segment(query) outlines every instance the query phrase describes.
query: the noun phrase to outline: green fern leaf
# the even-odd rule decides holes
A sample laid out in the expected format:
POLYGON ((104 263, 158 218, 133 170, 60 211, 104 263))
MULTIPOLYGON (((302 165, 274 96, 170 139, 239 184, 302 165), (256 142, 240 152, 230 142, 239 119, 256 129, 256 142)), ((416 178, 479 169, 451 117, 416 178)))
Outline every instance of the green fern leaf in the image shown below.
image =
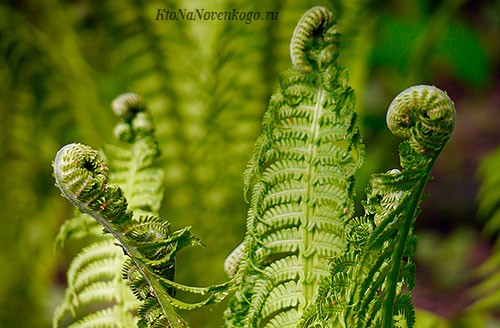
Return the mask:
MULTIPOLYGON (((141 98, 133 94, 125 94, 113 102, 113 107, 116 113, 122 120, 115 131, 119 139, 132 144, 129 150, 120 151, 113 149, 116 159, 111 161, 118 173, 115 179, 124 183, 124 189, 130 193, 137 209, 135 214, 128 209, 128 204, 121 188, 108 182, 108 167, 96 151, 87 146, 79 144, 71 144, 64 147, 58 152, 54 161, 54 174, 57 186, 61 189, 63 195, 78 207, 81 211, 90 215, 102 225, 107 233, 111 234, 128 258, 123 267, 123 276, 130 286, 134 294, 142 303, 137 313, 145 315, 139 319, 139 326, 153 326, 166 323, 171 327, 181 327, 187 325, 181 317, 175 312, 174 308, 191 309, 207 304, 220 302, 226 294, 229 283, 203 288, 188 287, 173 281, 174 263, 176 253, 184 247, 199 244, 199 240, 190 234, 189 227, 174 232, 170 231, 169 223, 155 216, 151 211, 158 209, 161 199, 161 181, 156 174, 158 171, 150 168, 153 158, 159 154, 153 135, 154 130, 141 98), (207 296, 205 300, 192 304, 183 302, 174 298, 174 290, 180 290, 207 296), (145 199, 134 195, 144 192, 153 196, 145 199), (151 213, 144 216, 140 213, 151 213)), ((85 267, 77 266, 74 285, 79 286, 89 282, 93 282, 79 292, 78 297, 85 303, 113 300, 113 285, 109 282, 100 280, 115 276, 101 266, 110 263, 107 258, 97 256, 97 258, 90 257, 91 263, 85 267)))
POLYGON ((123 312, 118 306, 114 306, 99 310, 72 324, 67 328, 98 328, 121 327, 132 327, 136 325, 137 318, 129 312, 123 312))
POLYGON ((455 120, 455 113, 453 104, 446 94, 435 87, 417 86, 406 90, 396 97, 389 108, 387 119, 390 130, 395 134, 408 139, 400 145, 400 159, 402 171, 395 169, 382 174, 373 174, 369 185, 364 217, 352 219, 347 227, 348 253, 333 260, 330 272, 330 276, 326 279, 314 306, 308 310, 301 324, 305 327, 312 322, 319 324, 337 320, 346 327, 414 327, 415 315, 411 301, 411 291, 415 284, 415 267, 413 260, 417 239, 413 234, 413 227, 425 184, 428 180, 431 169, 437 157, 451 135, 455 120))
MULTIPOLYGON (((129 285, 121 277, 121 268, 125 260, 124 252, 116 247, 114 239, 109 235, 102 235, 102 226, 89 215, 80 213, 72 219, 65 222, 58 235, 58 244, 62 245, 67 238, 74 240, 84 238, 89 238, 94 241, 86 247, 74 258, 68 271, 68 287, 66 291, 65 299, 56 310, 53 320, 54 328, 67 320, 63 320, 66 315, 70 313, 74 315, 78 312, 82 318, 76 322, 85 322, 87 315, 97 321, 98 313, 113 313, 111 312, 91 312, 84 314, 85 309, 94 303, 101 304, 104 300, 112 306, 117 308, 115 312, 134 317, 140 303, 131 293, 129 285), (101 288, 104 283, 107 287, 101 288)), ((151 167, 153 159, 158 156, 158 150, 150 129, 145 129, 138 119, 132 120, 134 115, 145 109, 141 98, 128 94, 116 99, 112 106, 117 114, 123 120, 117 126, 117 132, 123 131, 123 125, 128 127, 127 137, 122 133, 117 133, 117 137, 127 142, 120 147, 112 146, 106 147, 107 158, 114 170, 109 179, 123 186, 126 191, 131 194, 132 206, 137 212, 153 214, 157 213, 162 195, 162 182, 150 177, 161 176, 162 172, 151 167), (135 190, 149 190, 148 199, 141 197, 135 190), (127 175, 125 179, 124 171, 127 175)))
POLYGON ((339 36, 332 14, 322 7, 315 7, 306 13, 298 24, 292 39, 290 51, 294 68, 281 75, 278 89, 271 98, 270 106, 263 119, 263 134, 258 138, 253 155, 245 172, 246 194, 251 190, 251 199, 247 225, 247 235, 238 256, 240 260, 236 275, 242 282, 242 291, 236 294, 226 314, 227 326, 270 327, 295 326, 307 305, 313 302, 320 283, 328 273, 329 259, 343 252, 346 246, 342 233, 342 227, 352 214, 353 178, 354 173, 361 163, 363 150, 356 124, 356 116, 353 111, 354 93, 347 84, 346 71, 336 63, 336 46, 339 36), (245 256, 241 256, 243 248, 245 256))

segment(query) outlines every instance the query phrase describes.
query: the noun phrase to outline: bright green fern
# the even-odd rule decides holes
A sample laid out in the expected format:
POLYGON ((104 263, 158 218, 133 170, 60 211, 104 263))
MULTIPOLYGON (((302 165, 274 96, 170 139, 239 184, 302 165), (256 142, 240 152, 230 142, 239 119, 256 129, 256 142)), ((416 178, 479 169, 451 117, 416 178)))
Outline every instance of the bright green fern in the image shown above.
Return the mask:
MULTIPOLYGON (((83 144, 68 144, 58 152, 54 161, 54 174, 57 185, 65 196, 83 212, 89 215, 104 227, 104 231, 112 236, 96 242, 84 249, 75 259, 68 273, 69 286, 65 300, 56 311, 54 322, 55 328, 67 312, 76 314, 76 308, 99 302, 115 302, 114 306, 90 313, 75 323, 72 327, 116 325, 122 327, 130 327, 136 320, 139 327, 154 326, 185 327, 185 321, 176 313, 175 308, 189 309, 217 302, 226 294, 227 284, 204 288, 188 287, 173 281, 175 266, 175 254, 183 247, 200 244, 197 238, 191 235, 188 227, 174 232, 170 230, 169 223, 156 215, 161 201, 162 190, 161 186, 162 172, 150 166, 159 153, 153 133, 153 126, 141 98, 133 94, 125 94, 113 102, 114 110, 122 119, 114 131, 119 139, 127 143, 122 148, 107 146, 106 151, 110 156, 114 170, 113 181, 124 188, 108 182, 108 167, 97 151, 83 144), (188 304, 173 297, 176 290, 209 296, 198 303, 188 304), (134 301, 129 295, 131 290, 140 302, 134 301), (123 192, 131 196, 130 207, 123 192), (134 315, 136 311, 139 317, 138 322, 134 315)), ((63 229, 66 233, 83 230, 77 224, 92 226, 83 215, 69 221, 69 228, 63 229)))
POLYGON ((95 326, 186 327, 186 323, 178 313, 177 309, 191 309, 221 301, 231 289, 236 290, 225 313, 226 327, 413 327, 416 318, 410 295, 415 283, 415 266, 413 258, 417 242, 413 229, 420 201, 433 164, 453 131, 455 116, 453 104, 446 94, 435 87, 417 86, 403 91, 390 105, 387 117, 388 128, 396 135, 405 138, 399 149, 401 168, 373 175, 367 190, 364 215, 356 217, 354 213, 354 177, 363 161, 364 150, 357 124, 354 90, 349 86, 347 71, 337 62, 340 32, 332 13, 323 7, 314 7, 304 14, 294 31, 290 46, 293 68, 282 73, 263 120, 263 132, 258 139, 244 175, 245 187, 244 193, 250 204, 245 238, 226 260, 225 268, 230 277, 230 282, 205 288, 189 287, 174 281, 175 255, 184 247, 201 243, 186 228, 172 232, 168 222, 158 217, 162 194, 163 171, 153 168, 153 161, 159 154, 152 123, 142 100, 134 94, 121 95, 112 105, 121 120, 114 131, 122 145, 104 147, 105 160, 95 149, 79 144, 69 144, 59 151, 54 162, 54 176, 62 194, 88 215, 79 215, 65 224, 60 237, 98 235, 99 227, 90 217, 104 227, 105 234, 78 255, 69 269, 67 297, 55 313, 54 326, 70 315, 83 317, 72 326, 95 326), (203 299, 193 304, 177 299, 176 291, 200 294, 203 299), (99 304, 100 310, 81 315, 81 307, 99 304))
POLYGON ((307 12, 299 22, 291 42, 291 55, 294 68, 282 74, 279 88, 273 96, 263 123, 264 133, 259 139, 245 176, 248 190, 252 189, 246 239, 227 260, 226 269, 241 280, 241 288, 232 299, 226 315, 227 327, 412 327, 415 322, 410 290, 414 287, 415 266, 412 260, 417 241, 413 234, 413 226, 424 187, 434 162, 453 131, 455 116, 453 104, 446 94, 434 87, 416 86, 401 93, 390 106, 387 118, 389 128, 394 134, 409 139, 400 145, 401 171, 395 169, 383 174, 374 174, 371 180, 363 218, 353 218, 353 176, 361 161, 362 147, 355 120, 353 91, 348 87, 346 71, 336 63, 338 38, 337 27, 330 12, 318 6, 307 12))
MULTIPOLYGON (((90 320, 94 323, 114 322, 120 327, 128 327, 137 321, 133 314, 140 305, 131 292, 129 285, 122 278, 122 269, 125 259, 123 251, 116 247, 113 236, 102 234, 102 226, 87 214, 79 213, 72 219, 65 222, 58 236, 58 242, 62 244, 68 238, 74 239, 93 238, 94 242, 83 249, 72 262, 68 272, 68 286, 65 299, 56 310, 53 323, 54 328, 61 325, 71 317, 76 321, 73 326, 87 324, 90 320), (100 311, 84 311, 91 304, 100 305, 103 301, 115 304, 100 311), (66 314, 72 314, 63 321, 66 314)), ((158 215, 163 192, 162 183, 163 170, 152 167, 153 161, 159 154, 154 134, 142 100, 133 94, 126 94, 113 101, 113 109, 122 119, 115 129, 115 136, 123 142, 121 147, 106 145, 105 150, 107 162, 111 166, 110 182, 119 184, 129 197, 129 208, 143 215, 158 215)))
POLYGON ((278 89, 272 97, 270 106, 263 120, 263 133, 259 138, 245 175, 246 189, 252 192, 246 236, 243 246, 245 254, 237 270, 242 280, 242 289, 234 297, 227 315, 229 326, 259 326, 268 322, 268 327, 279 327, 292 326, 298 322, 304 308, 313 302, 321 281, 327 276, 330 259, 344 252, 346 245, 343 233, 343 226, 353 213, 353 177, 362 160, 362 148, 354 111, 354 91, 348 86, 346 70, 336 63, 339 33, 331 13, 323 8, 316 7, 302 17, 293 35, 290 52, 295 67, 281 75, 278 89))

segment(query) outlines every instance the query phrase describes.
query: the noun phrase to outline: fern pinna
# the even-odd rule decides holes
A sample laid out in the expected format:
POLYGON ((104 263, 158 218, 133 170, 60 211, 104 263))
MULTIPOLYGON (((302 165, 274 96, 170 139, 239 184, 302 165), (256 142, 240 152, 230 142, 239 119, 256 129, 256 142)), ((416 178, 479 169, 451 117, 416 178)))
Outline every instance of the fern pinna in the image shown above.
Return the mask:
POLYGON ((305 14, 296 27, 290 46, 293 69, 284 72, 280 77, 278 90, 274 93, 263 121, 263 133, 257 141, 252 158, 245 173, 246 191, 251 191, 251 200, 247 224, 247 234, 243 244, 229 257, 227 270, 241 277, 242 287, 232 300, 226 314, 228 327, 295 327, 305 307, 313 302, 321 281, 328 275, 330 259, 342 253, 346 246, 343 236, 343 226, 353 213, 353 177, 362 160, 362 147, 354 110, 354 91, 349 87, 346 70, 337 63, 337 45, 340 34, 331 13, 322 7, 315 7, 305 14), (234 257, 241 257, 240 261, 234 261, 234 257))
MULTIPOLYGON (((140 302, 139 306, 130 301, 128 307, 121 304, 88 315, 71 325, 72 327, 117 325, 123 327, 129 327, 137 322, 140 327, 154 326, 185 327, 187 323, 176 313, 175 308, 189 309, 220 301, 226 294, 227 284, 205 288, 189 287, 173 281, 175 255, 183 247, 200 244, 198 240, 190 234, 189 227, 171 233, 169 223, 156 215, 162 198, 162 174, 160 170, 151 167, 153 159, 159 155, 152 124, 141 98, 133 94, 126 94, 116 99, 112 106, 121 119, 115 130, 116 137, 125 142, 123 147, 107 146, 106 151, 110 156, 114 170, 113 181, 121 185, 123 189, 108 181, 108 167, 97 151, 83 144, 68 144, 58 152, 54 161, 54 174, 57 185, 65 196, 83 212, 95 219, 121 248, 110 249, 108 239, 94 244, 83 250, 82 254, 75 259, 76 263, 69 272, 69 286, 66 298, 56 312, 53 326, 57 326, 67 311, 74 314, 77 307, 105 301, 120 303, 114 293, 118 292, 115 285, 117 278, 109 267, 122 268, 124 280, 140 302), (198 303, 190 304, 174 298, 175 289, 208 296, 198 303), (123 191, 132 197, 131 207, 136 210, 131 212, 123 191), (117 254, 116 249, 129 258, 123 263, 117 254), (132 312, 137 312, 139 319, 130 318, 132 312)), ((78 232, 78 220, 89 220, 78 216, 72 223, 68 231, 78 232)))

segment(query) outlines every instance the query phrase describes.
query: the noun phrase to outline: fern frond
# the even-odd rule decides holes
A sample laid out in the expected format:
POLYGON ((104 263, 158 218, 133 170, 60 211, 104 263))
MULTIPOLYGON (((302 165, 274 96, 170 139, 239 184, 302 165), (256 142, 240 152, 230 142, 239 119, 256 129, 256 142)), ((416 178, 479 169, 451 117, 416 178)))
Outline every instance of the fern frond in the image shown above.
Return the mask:
MULTIPOLYGON (((109 235, 102 234, 102 226, 89 215, 81 213, 65 222, 58 235, 58 244, 62 244, 66 239, 89 238, 94 242, 86 247, 74 258, 68 271, 68 287, 66 291, 65 299, 56 310, 53 321, 54 327, 59 326, 66 314, 71 313, 74 318, 77 312, 83 317, 78 322, 85 321, 87 316, 92 316, 93 320, 98 320, 98 312, 82 313, 94 303, 102 305, 102 300, 117 308, 115 312, 134 317, 140 302, 132 295, 128 283, 122 279, 121 268, 125 260, 123 251, 116 247, 114 239, 109 235), (94 287, 106 284, 107 288, 94 287)), ((121 147, 112 146, 106 147, 106 158, 114 169, 109 180, 120 184, 131 196, 132 203, 131 207, 137 212, 151 215, 157 213, 162 196, 162 180, 156 180, 155 176, 162 176, 162 172, 151 167, 154 159, 159 154, 154 137, 151 123, 144 112, 145 107, 142 99, 136 95, 126 94, 114 100, 112 107, 121 120, 116 129, 116 137, 124 142, 121 147), (135 190, 150 190, 147 200, 139 194, 135 190)))
MULTIPOLYGON (((114 236, 126 253, 134 260, 135 264, 143 273, 148 272, 148 276, 144 277, 151 288, 164 316, 168 317, 173 327, 180 326, 181 320, 173 309, 165 288, 162 284, 159 276, 149 261, 157 260, 157 255, 145 257, 134 244, 134 237, 126 233, 122 226, 129 224, 133 214, 127 210, 127 204, 121 190, 115 185, 107 184, 107 168, 104 163, 99 157, 97 152, 85 146, 72 144, 62 148, 56 157, 54 164, 56 181, 64 195, 83 211, 89 214, 104 226, 106 230, 114 236)), ((163 273, 169 269, 162 265, 159 272, 163 273)), ((158 221, 158 231, 165 230, 158 221)), ((127 231, 131 231, 127 225, 127 231)))
POLYGON ((135 326, 137 322, 137 318, 128 312, 123 312, 118 306, 114 306, 99 310, 72 324, 67 328, 98 328, 121 327, 131 327, 135 326))
MULTIPOLYGON (((187 325, 173 308, 189 309, 218 302, 226 295, 229 283, 204 288, 189 287, 172 281, 175 255, 183 247, 200 244, 198 239, 191 235, 188 227, 171 233, 169 223, 153 215, 135 215, 128 208, 127 201, 121 188, 108 182, 108 167, 96 150, 80 144, 71 144, 64 147, 58 152, 54 161, 54 174, 57 185, 65 196, 83 212, 89 214, 103 226, 106 232, 111 234, 130 260, 124 267, 124 277, 130 284, 134 293, 142 302, 139 312, 145 315, 139 322, 140 327, 145 322, 152 325, 165 322, 172 327, 179 327, 187 325), (205 300, 194 304, 185 303, 174 298, 172 290, 181 290, 208 296, 205 300)), ((112 162, 118 173, 127 172, 128 180, 124 180, 125 188, 134 197, 134 191, 152 190, 152 194, 161 194, 161 182, 154 175, 157 171, 149 168, 153 158, 159 155, 153 135, 153 127, 141 99, 137 95, 126 94, 117 99, 113 104, 115 111, 122 119, 121 125, 128 125, 130 128, 128 133, 117 133, 120 139, 133 144, 128 154, 126 150, 112 162)), ((109 278, 113 275, 99 267, 109 261, 100 257, 84 268, 77 268, 77 278, 73 285, 85 285, 85 281, 93 281, 109 278)), ((87 302, 106 300, 113 295, 110 283, 98 281, 81 291, 79 297, 89 294, 87 302), (97 292, 96 286, 104 287, 97 292)), ((139 212, 145 212, 157 209, 162 196, 157 196, 144 202, 140 199, 135 204, 139 212)), ((126 129, 120 128, 120 132, 126 129)))
POLYGON ((389 128, 394 134, 408 139, 400 145, 400 159, 402 170, 393 169, 385 173, 372 175, 367 192, 364 217, 350 220, 346 235, 349 251, 346 256, 351 260, 347 270, 337 264, 343 262, 343 257, 333 261, 330 270, 330 275, 325 281, 315 305, 315 309, 308 309, 304 324, 311 321, 326 322, 340 317, 346 327, 412 327, 415 321, 415 315, 411 301, 411 291, 415 284, 415 267, 413 260, 417 239, 413 234, 413 228, 425 184, 428 180, 432 166, 452 133, 455 120, 455 112, 452 102, 445 93, 435 87, 417 86, 404 91, 396 97, 389 107, 387 118, 389 128), (330 309, 332 297, 336 305, 339 300, 343 307, 330 309))
MULTIPOLYGON (((66 291, 64 301, 56 308, 53 319, 53 326, 57 327, 62 323, 65 316, 69 314, 76 318, 77 312, 80 313, 79 309, 94 303, 101 303, 106 302, 111 304, 117 303, 116 307, 121 307, 123 312, 132 311, 138 307, 139 303, 131 296, 127 286, 117 273, 117 268, 121 267, 124 259, 122 251, 115 246, 107 238, 101 241, 93 243, 83 249, 73 260, 67 272, 68 280, 68 287, 66 291)), ((83 318, 78 321, 86 319, 83 318)))
POLYGON ((249 327, 296 325, 306 306, 313 302, 321 281, 328 274, 329 260, 344 251, 346 246, 342 228, 352 213, 353 176, 362 161, 363 151, 353 110, 355 95, 348 85, 345 70, 336 63, 336 46, 339 36, 332 14, 323 7, 315 7, 307 12, 299 22, 291 41, 290 52, 294 68, 283 73, 280 77, 279 87, 271 98, 269 108, 263 119, 263 133, 257 140, 252 157, 245 173, 246 192, 252 190, 247 225, 247 234, 243 246, 245 257, 240 261, 236 275, 242 282, 242 292, 236 294, 235 300, 227 314, 227 323, 230 327, 234 321, 243 322, 249 327), (232 318, 243 314, 245 318, 232 318))
MULTIPOLYGON (((396 244, 386 262, 389 269, 378 275, 375 281, 387 279, 379 292, 384 298, 379 306, 375 301, 373 311, 369 318, 375 318, 378 312, 381 316, 381 325, 389 327, 393 323, 395 313, 394 306, 397 299, 408 296, 414 284, 414 269, 411 263, 416 245, 416 239, 413 235, 413 227, 425 184, 428 181, 431 169, 440 152, 450 137, 455 123, 455 110, 452 102, 446 94, 435 87, 417 86, 403 91, 390 105, 387 116, 388 127, 395 134, 408 140, 400 145, 400 160, 403 171, 392 170, 382 175, 374 175, 367 201, 367 211, 369 216, 373 215, 374 223, 376 227, 368 241, 364 257, 369 253, 382 255, 386 252, 379 249, 383 245, 388 248, 396 244), (379 235, 390 237, 383 241, 379 235)), ((406 309, 406 324, 411 327, 414 321, 414 313, 406 309)), ((361 289, 361 296, 366 291, 361 289)), ((365 287, 370 284, 365 282, 365 287)))

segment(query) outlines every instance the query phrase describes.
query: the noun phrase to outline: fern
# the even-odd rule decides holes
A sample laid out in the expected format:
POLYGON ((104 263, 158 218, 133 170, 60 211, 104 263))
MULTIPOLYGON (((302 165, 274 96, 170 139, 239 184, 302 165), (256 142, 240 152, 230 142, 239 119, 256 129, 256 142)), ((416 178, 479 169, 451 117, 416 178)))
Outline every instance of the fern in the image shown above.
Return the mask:
POLYGON ((174 256, 183 247, 200 244, 198 240, 190 234, 188 227, 171 233, 169 223, 156 216, 161 200, 161 172, 151 167, 152 161, 159 153, 153 134, 153 126, 140 98, 128 94, 117 99, 113 104, 114 110, 122 119, 115 131, 120 140, 132 144, 124 149, 107 146, 107 153, 113 154, 112 166, 115 170, 113 180, 122 185, 131 196, 131 205, 136 209, 134 214, 130 211, 122 190, 117 186, 107 182, 108 168, 97 152, 82 144, 71 144, 61 148, 54 161, 54 175, 63 195, 76 205, 79 209, 97 220, 113 238, 107 238, 88 247, 75 259, 69 271, 69 287, 65 301, 56 312, 54 323, 55 327, 67 311, 74 312, 75 303, 81 306, 96 302, 116 302, 115 306, 89 314, 76 323, 75 327, 90 324, 104 325, 116 315, 123 320, 115 323, 125 328, 135 321, 130 312, 137 310, 141 317, 138 322, 139 326, 167 324, 174 328, 187 325, 175 312, 174 306, 181 308, 192 308, 219 301, 225 294, 226 284, 207 288, 194 288, 173 282, 174 256), (196 304, 189 304, 173 298, 174 289, 210 296, 196 304), (129 289, 142 303, 139 308, 127 297, 129 289), (115 272, 122 267, 125 281, 115 272), (112 245, 111 241, 117 241, 122 250, 112 245), (122 253, 129 256, 124 265, 122 253))
POLYGON ((258 326, 283 327, 296 324, 304 308, 313 301, 321 281, 328 273, 328 260, 346 250, 341 227, 353 213, 353 176, 362 161, 362 147, 353 110, 354 96, 352 89, 347 85, 346 71, 336 63, 336 43, 339 36, 336 25, 331 13, 322 7, 315 7, 306 13, 297 25, 291 43, 291 55, 294 68, 281 74, 279 88, 274 94, 263 121, 263 133, 257 141, 252 158, 245 173, 246 191, 252 192, 245 240, 238 253, 244 248, 245 255, 242 259, 236 274, 242 281, 242 288, 233 299, 226 314, 228 326, 258 326))
MULTIPOLYGON (((93 238, 94 242, 83 249, 73 261, 68 271, 68 285, 64 302, 57 308, 53 321, 53 326, 58 326, 69 312, 75 317, 78 312, 82 318, 73 325, 87 324, 88 320, 97 320, 101 314, 105 317, 117 314, 120 319, 117 323, 120 327, 127 327, 137 321, 133 313, 137 311, 139 304, 131 292, 128 284, 122 279, 121 268, 125 260, 123 252, 115 246, 112 236, 102 234, 102 226, 88 215, 80 213, 70 220, 66 221, 61 230, 57 239, 59 244, 63 244, 66 239, 93 238), (104 301, 115 305, 96 313, 83 314, 85 308, 95 302, 97 307, 104 301)), ((124 191, 130 196, 130 208, 139 211, 143 211, 143 215, 157 215, 162 197, 162 171, 152 167, 152 162, 159 154, 154 136, 151 132, 151 123, 144 119, 144 107, 142 100, 133 95, 124 95, 113 102, 115 113, 123 119, 115 128, 117 138, 125 142, 119 147, 109 145, 105 147, 107 161, 114 171, 109 180, 122 186, 124 191)))
MULTIPOLYGON (((221 301, 236 284, 237 289, 225 314, 226 327, 412 327, 416 320, 410 294, 415 284, 415 268, 413 257, 417 242, 413 229, 423 191, 435 160, 451 135, 455 120, 453 104, 446 94, 435 87, 417 86, 402 92, 389 107, 387 122, 392 133, 406 139, 399 147, 401 168, 373 175, 368 186, 363 217, 354 217, 354 177, 363 160, 364 150, 357 124, 354 90, 349 86, 347 71, 337 62, 340 34, 333 14, 323 7, 314 7, 305 13, 295 28, 290 45, 290 52, 293 68, 282 73, 263 120, 263 132, 258 138, 244 176, 244 195, 250 202, 245 239, 226 260, 225 267, 231 281, 205 288, 186 286, 174 280, 175 256, 183 247, 201 244, 186 228, 172 232, 169 223, 158 216, 162 195, 163 172, 152 167, 153 161, 159 154, 150 117, 141 99, 132 94, 123 95, 112 104, 121 120, 114 133, 123 142, 121 147, 105 146, 104 157, 87 145, 69 144, 58 152, 54 161, 54 177, 64 196, 104 227, 106 234, 76 257, 69 271, 69 287, 65 301, 56 313, 55 325, 69 312, 74 314, 80 306, 108 303, 112 305, 85 316, 73 326, 117 324, 124 327, 136 323, 141 327, 182 327, 188 325, 178 314, 177 309, 188 310, 221 301), (178 291, 204 296, 202 300, 194 302, 182 301, 175 296, 178 291), (121 317, 121 322, 112 321, 115 316, 121 317), (130 290, 137 299, 132 301, 130 290), (116 297, 116 290, 124 292, 116 297)), ((69 234, 79 237, 96 234, 96 225, 84 215, 69 221, 63 229, 61 241, 69 234)), ((210 126, 216 126, 214 119, 234 106, 222 101, 214 104, 210 126)), ((193 159, 202 155, 190 149, 193 159)), ((214 92, 222 96, 224 86, 214 92)))
POLYGON ((241 290, 235 295, 226 314, 228 327, 296 327, 299 321, 302 327, 321 326, 371 327, 414 326, 415 316, 411 300, 415 269, 412 259, 417 240, 413 235, 413 226, 424 187, 433 164, 452 132, 455 119, 453 104, 445 93, 434 87, 418 86, 404 91, 391 104, 387 118, 389 128, 394 134, 409 139, 400 145, 401 171, 395 170, 372 176, 365 205, 365 217, 352 218, 352 190, 353 176, 361 161, 362 147, 355 123, 353 92, 348 86, 345 71, 336 64, 338 37, 337 27, 330 12, 317 6, 307 12, 299 22, 293 36, 290 49, 294 69, 282 74, 279 88, 273 96, 263 122, 263 135, 259 138, 245 176, 247 192, 252 189, 246 239, 225 262, 228 273, 241 279, 241 290))
POLYGON ((389 108, 387 116, 388 126, 393 133, 406 139, 400 146, 401 171, 394 169, 382 174, 374 174, 370 182, 364 216, 352 220, 347 228, 348 252, 333 261, 330 270, 330 275, 322 286, 314 307, 310 308, 303 322, 304 328, 314 323, 338 320, 343 326, 352 327, 412 327, 415 322, 415 315, 411 300, 411 291, 415 284, 415 268, 413 257, 418 239, 413 235, 413 228, 423 190, 434 162, 453 131, 455 116, 453 104, 446 94, 435 87, 417 86, 406 90, 397 96, 389 108))

